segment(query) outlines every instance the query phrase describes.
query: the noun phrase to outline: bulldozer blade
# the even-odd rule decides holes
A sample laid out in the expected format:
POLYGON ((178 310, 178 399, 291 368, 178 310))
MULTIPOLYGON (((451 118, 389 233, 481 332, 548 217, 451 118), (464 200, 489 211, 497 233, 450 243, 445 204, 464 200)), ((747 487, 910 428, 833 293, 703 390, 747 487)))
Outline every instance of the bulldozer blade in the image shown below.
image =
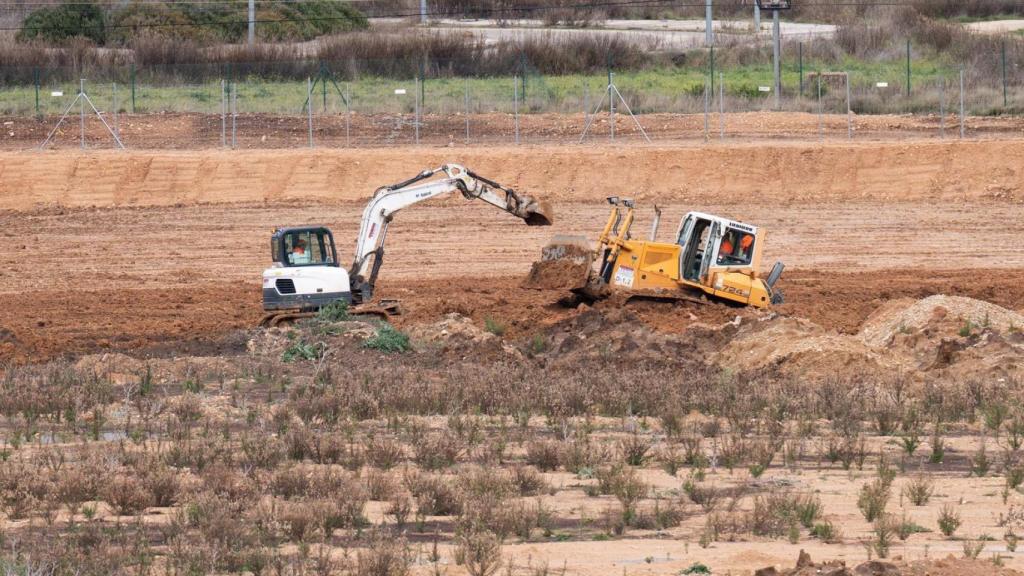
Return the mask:
POLYGON ((574 291, 584 289, 591 280, 594 254, 587 239, 581 236, 557 235, 542 249, 541 260, 533 263, 529 274, 522 284, 524 288, 544 290, 565 290, 574 291))

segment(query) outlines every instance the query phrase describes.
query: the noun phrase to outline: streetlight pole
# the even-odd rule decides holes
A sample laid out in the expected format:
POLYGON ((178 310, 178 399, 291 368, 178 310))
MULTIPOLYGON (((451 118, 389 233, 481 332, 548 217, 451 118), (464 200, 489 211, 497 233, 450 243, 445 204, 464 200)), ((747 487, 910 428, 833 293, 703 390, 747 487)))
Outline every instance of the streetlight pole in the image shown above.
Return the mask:
POLYGON ((705 0, 706 14, 706 45, 710 46, 714 44, 713 21, 713 11, 712 4, 713 0, 705 0))
POLYGON ((255 42, 255 23, 256 17, 255 4, 255 0, 248 0, 248 43, 251 47, 255 42))
POLYGON ((773 59, 774 81, 775 103, 776 109, 780 108, 781 100, 781 72, 780 57, 781 47, 779 10, 772 10, 773 20, 773 59))

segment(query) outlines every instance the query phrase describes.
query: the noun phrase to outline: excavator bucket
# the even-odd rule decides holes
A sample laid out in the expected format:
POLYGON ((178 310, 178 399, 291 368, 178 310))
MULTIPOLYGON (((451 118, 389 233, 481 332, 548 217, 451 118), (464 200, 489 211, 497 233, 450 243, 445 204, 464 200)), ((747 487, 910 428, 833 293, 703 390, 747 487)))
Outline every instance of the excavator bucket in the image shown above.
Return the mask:
POLYGON ((594 253, 588 240, 584 236, 556 235, 542 250, 541 260, 533 263, 530 273, 522 283, 523 288, 543 290, 561 290, 574 291, 584 289, 591 280, 594 253))
POLYGON ((553 218, 553 211, 548 203, 530 198, 529 202, 525 206, 521 211, 525 213, 522 216, 525 222, 529 226, 548 226, 552 224, 553 218))

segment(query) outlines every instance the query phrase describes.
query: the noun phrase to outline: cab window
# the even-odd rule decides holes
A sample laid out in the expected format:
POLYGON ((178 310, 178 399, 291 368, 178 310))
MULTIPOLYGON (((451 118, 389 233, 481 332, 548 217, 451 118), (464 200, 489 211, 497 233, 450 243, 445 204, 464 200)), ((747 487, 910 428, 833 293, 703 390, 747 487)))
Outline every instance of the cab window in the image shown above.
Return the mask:
POLYGON ((756 239, 752 233, 742 230, 729 227, 726 231, 721 240, 718 257, 717 261, 719 265, 728 266, 745 266, 751 263, 754 246, 756 239))
POLYGON ((300 232, 293 232, 285 234, 283 241, 287 264, 293 266, 315 265, 334 264, 334 258, 330 238, 326 233, 313 231, 304 231, 300 232))

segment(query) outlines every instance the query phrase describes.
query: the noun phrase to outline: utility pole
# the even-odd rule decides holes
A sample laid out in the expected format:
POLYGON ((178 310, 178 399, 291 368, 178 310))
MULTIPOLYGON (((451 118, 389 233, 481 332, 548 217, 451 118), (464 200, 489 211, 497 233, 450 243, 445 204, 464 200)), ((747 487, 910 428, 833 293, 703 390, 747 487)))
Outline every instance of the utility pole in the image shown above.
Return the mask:
POLYGON ((775 104, 775 108, 779 110, 781 103, 781 72, 780 57, 781 47, 779 10, 772 10, 773 20, 773 58, 774 80, 775 104))
POLYGON ((248 0, 248 45, 253 46, 255 42, 255 23, 256 17, 255 0, 248 0))
POLYGON ((712 4, 713 0, 705 0, 706 14, 706 45, 710 46, 714 44, 713 19, 713 11, 712 4))
POLYGON ((420 18, 421 24, 427 24, 427 7, 426 0, 420 0, 420 18))

